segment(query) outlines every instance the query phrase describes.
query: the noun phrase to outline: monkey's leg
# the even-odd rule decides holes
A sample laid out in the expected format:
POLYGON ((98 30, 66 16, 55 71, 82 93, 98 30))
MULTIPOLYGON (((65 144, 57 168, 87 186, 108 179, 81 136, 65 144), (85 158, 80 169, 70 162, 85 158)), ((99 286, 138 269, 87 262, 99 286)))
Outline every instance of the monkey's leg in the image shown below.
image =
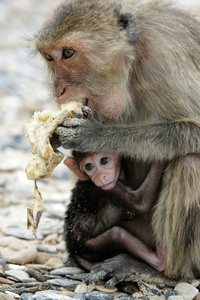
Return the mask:
POLYGON ((114 191, 122 200, 123 204, 127 205, 128 209, 140 211, 138 212, 145 212, 149 211, 152 207, 154 202, 157 198, 160 182, 161 177, 164 169, 165 164, 160 162, 153 162, 151 166, 150 170, 145 179, 141 185, 137 190, 134 190, 128 186, 125 185, 119 181, 118 180, 117 185, 110 191, 114 191))
POLYGON ((200 274, 200 155, 195 155, 191 154, 177 159, 169 163, 163 176, 163 186, 162 191, 158 200, 153 220, 153 226, 157 240, 162 243, 166 256, 166 264, 165 275, 171 277, 193 277, 196 275, 200 274))
POLYGON ((128 252, 132 255, 140 258, 159 271, 163 271, 165 267, 165 259, 164 252, 159 244, 155 252, 151 251, 143 242, 124 229, 118 226, 114 226, 114 227, 110 229, 98 236, 94 238, 89 240, 85 243, 86 247, 88 246, 97 250, 102 248, 105 249, 110 247, 112 242, 113 248, 116 244, 116 249, 128 252))

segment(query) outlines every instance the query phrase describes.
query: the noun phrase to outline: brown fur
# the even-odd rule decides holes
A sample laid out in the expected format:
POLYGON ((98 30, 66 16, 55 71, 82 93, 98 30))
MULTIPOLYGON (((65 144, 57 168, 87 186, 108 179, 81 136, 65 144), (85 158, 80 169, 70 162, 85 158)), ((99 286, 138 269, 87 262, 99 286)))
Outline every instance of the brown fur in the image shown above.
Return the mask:
POLYGON ((200 224, 199 220, 200 204, 200 189, 199 185, 200 171, 199 160, 200 141, 200 25, 196 18, 191 14, 163 1, 155 1, 145 4, 135 0, 122 2, 122 7, 118 6, 118 2, 105 0, 83 0, 67 2, 61 6, 45 24, 34 40, 34 45, 46 59, 46 53, 53 55, 53 49, 62 49, 68 45, 75 48, 77 54, 74 58, 57 62, 48 62, 50 72, 56 83, 55 90, 63 85, 57 101, 69 101, 72 96, 80 94, 89 99, 89 104, 93 111, 97 113, 103 123, 94 119, 82 120, 77 121, 79 126, 68 128, 60 127, 57 132, 64 147, 84 152, 100 152, 114 151, 123 156, 133 157, 137 162, 165 161, 169 164, 164 174, 162 189, 153 220, 156 238, 164 247, 167 261, 165 274, 172 277, 189 277, 200 274, 200 224), (111 115, 106 114, 110 104, 114 106, 113 113, 122 103, 126 109, 119 114, 111 115), (105 105, 101 106, 102 100, 105 105))

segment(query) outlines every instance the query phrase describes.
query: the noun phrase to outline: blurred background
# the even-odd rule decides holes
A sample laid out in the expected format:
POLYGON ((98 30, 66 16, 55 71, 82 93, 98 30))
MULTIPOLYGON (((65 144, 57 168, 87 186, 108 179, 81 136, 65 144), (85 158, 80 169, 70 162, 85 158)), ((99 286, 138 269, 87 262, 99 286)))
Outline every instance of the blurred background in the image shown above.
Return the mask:
MULTIPOLYGON (((46 18, 58 4, 62 2, 61 0, 0 0, 0 235, 7 234, 11 231, 22 229, 26 231, 26 208, 33 203, 33 182, 27 179, 25 173, 26 166, 31 156, 30 147, 26 140, 24 132, 25 125, 36 110, 48 109, 53 107, 52 97, 47 88, 45 80, 45 73, 42 62, 39 57, 32 55, 28 45, 28 40, 34 36, 46 18)), ((49 229, 46 227, 51 227, 53 231, 62 231, 63 225, 61 221, 64 215, 65 205, 68 202, 71 188, 69 179, 70 175, 66 167, 61 164, 55 169, 52 177, 48 179, 39 181, 38 185, 44 199, 44 214, 41 221, 40 228, 42 232, 49 229)), ((199 0, 179 0, 178 5, 185 7, 193 6, 194 11, 197 11, 197 6, 200 6, 199 0)))

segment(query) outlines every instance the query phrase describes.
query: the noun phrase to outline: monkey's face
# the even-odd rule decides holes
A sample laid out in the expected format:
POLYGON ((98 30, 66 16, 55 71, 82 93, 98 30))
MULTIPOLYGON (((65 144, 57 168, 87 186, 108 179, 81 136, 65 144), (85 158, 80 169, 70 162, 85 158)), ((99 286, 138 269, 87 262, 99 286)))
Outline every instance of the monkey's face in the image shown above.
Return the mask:
POLYGON ((103 63, 98 58, 97 51, 92 51, 84 45, 84 43, 80 41, 74 41, 70 40, 63 46, 58 44, 53 47, 46 48, 40 52, 45 59, 48 65, 48 68, 51 73, 53 81, 52 84, 56 101, 60 103, 69 101, 82 99, 84 105, 89 106, 93 111, 97 111, 104 118, 109 119, 118 118, 125 110, 127 106, 125 92, 121 86, 120 83, 119 73, 114 65, 110 61, 110 65, 103 63))
POLYGON ((118 179, 120 172, 121 165, 119 157, 113 154, 113 155, 105 153, 100 153, 96 154, 90 154, 82 159, 80 166, 81 171, 85 172, 91 179, 94 183, 97 186, 105 190, 113 189, 118 179))
POLYGON ((34 47, 42 54, 46 61, 50 72, 55 96, 57 102, 67 102, 71 100, 78 100, 83 99, 83 104, 88 106, 99 115, 103 118, 110 119, 119 119, 124 112, 128 111, 128 105, 130 99, 129 88, 130 71, 132 63, 135 59, 135 54, 133 50, 133 43, 137 40, 138 34, 134 14, 123 12, 121 5, 116 5, 115 1, 108 2, 107 0, 88 0, 86 1, 74 0, 62 4, 54 13, 50 19, 45 23, 34 40, 34 47))

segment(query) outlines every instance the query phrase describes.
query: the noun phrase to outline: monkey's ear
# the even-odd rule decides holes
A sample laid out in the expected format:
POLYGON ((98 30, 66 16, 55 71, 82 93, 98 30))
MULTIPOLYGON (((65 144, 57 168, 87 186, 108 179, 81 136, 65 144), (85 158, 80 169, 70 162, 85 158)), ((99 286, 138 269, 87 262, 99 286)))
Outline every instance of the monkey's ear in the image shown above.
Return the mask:
POLYGON ((120 29, 121 30, 125 30, 127 33, 128 34, 130 43, 134 43, 137 40, 139 32, 138 33, 137 26, 134 14, 129 12, 122 13, 121 10, 121 6, 120 4, 116 7, 115 12, 115 14, 117 18, 117 24, 120 29))
POLYGON ((69 157, 64 160, 64 164, 72 171, 73 171, 76 176, 81 180, 84 181, 89 180, 89 177, 84 173, 80 170, 78 165, 74 158, 70 157, 69 157))

